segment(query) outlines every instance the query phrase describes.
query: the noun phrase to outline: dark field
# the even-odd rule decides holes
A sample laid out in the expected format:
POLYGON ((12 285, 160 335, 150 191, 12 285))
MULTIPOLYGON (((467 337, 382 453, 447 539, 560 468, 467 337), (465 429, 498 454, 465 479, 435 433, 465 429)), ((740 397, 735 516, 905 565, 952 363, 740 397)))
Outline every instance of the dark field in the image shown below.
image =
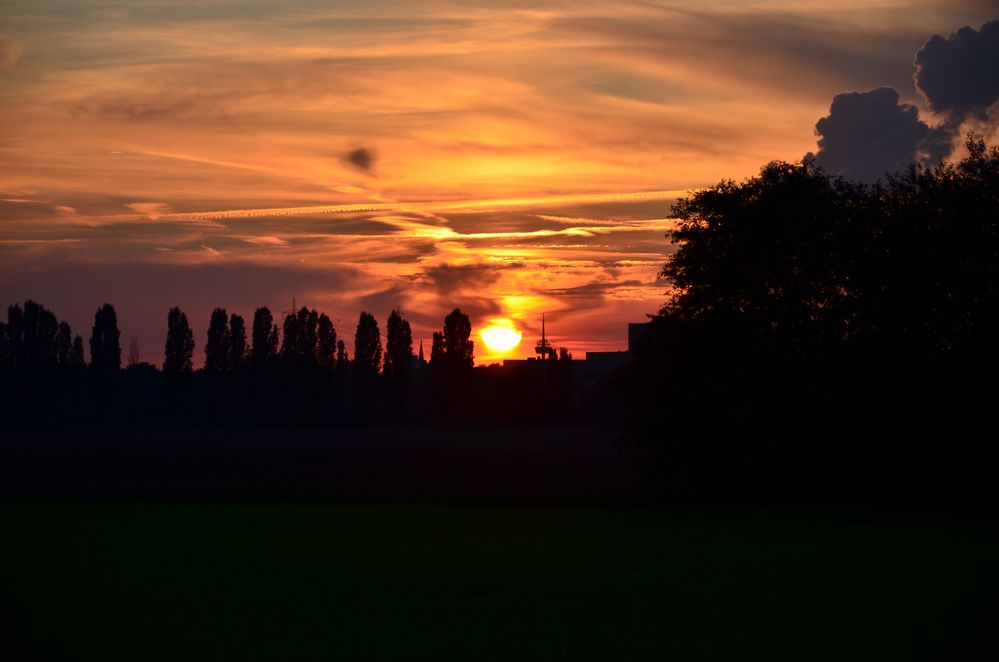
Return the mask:
POLYGON ((116 500, 8 502, 3 507, 2 588, 8 659, 243 660, 390 660, 394 659, 579 660, 953 660, 996 659, 998 531, 992 518, 944 514, 739 512, 673 510, 661 507, 354 505, 321 501, 116 500))

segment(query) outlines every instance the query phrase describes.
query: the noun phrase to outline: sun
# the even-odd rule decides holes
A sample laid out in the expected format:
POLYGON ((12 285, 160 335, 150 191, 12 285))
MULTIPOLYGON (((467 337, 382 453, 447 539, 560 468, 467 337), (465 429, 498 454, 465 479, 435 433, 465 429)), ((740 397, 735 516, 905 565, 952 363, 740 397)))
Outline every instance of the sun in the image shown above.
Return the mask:
POLYGON ((504 318, 490 320, 490 325, 484 328, 480 332, 480 336, 487 347, 491 350, 497 353, 504 353, 512 350, 519 344, 522 338, 522 333, 515 328, 511 320, 504 318))

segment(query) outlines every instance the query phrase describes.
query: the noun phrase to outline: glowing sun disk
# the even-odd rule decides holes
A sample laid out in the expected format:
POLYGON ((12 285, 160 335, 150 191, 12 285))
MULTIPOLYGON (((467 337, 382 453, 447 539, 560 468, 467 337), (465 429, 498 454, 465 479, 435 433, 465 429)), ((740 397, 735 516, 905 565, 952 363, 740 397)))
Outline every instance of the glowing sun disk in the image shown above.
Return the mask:
POLYGON ((522 336, 521 332, 508 326, 502 326, 494 324, 481 330, 480 335, 483 341, 490 350, 501 353, 509 351, 513 349, 520 343, 522 336))

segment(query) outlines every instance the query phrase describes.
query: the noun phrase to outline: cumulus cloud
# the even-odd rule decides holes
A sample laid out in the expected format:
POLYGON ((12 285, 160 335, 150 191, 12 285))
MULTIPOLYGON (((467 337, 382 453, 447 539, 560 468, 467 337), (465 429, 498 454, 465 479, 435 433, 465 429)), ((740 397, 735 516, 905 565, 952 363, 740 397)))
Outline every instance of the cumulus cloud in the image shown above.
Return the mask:
POLYGON ((348 164, 358 169, 371 174, 373 170, 377 156, 374 150, 361 147, 350 151, 343 156, 343 161, 348 164))
POLYGON ((829 115, 819 120, 816 126, 819 150, 813 157, 828 173, 862 181, 874 182, 886 173, 903 170, 920 157, 921 153, 933 147, 935 135, 929 126, 919 118, 919 109, 912 105, 899 102, 899 95, 894 89, 881 87, 867 92, 852 92, 837 95, 833 100, 829 115))
POLYGON ((901 102, 896 89, 882 87, 866 92, 851 92, 834 96, 829 115, 816 123, 819 153, 806 155, 831 174, 872 183, 885 174, 903 170, 913 163, 934 164, 952 152, 963 126, 972 121, 976 130, 990 130, 999 114, 995 110, 999 94, 999 21, 991 21, 982 26, 979 32, 967 26, 946 38, 936 34, 929 39, 915 57, 913 78, 917 89, 943 121, 938 126, 931 126, 921 119, 918 108, 911 104, 901 102))
POLYGON ((983 25, 979 31, 967 26, 945 38, 935 34, 914 57, 915 70, 914 79, 917 88, 925 97, 933 110, 947 114, 959 120, 974 114, 982 114, 999 99, 999 20, 993 20, 983 25))

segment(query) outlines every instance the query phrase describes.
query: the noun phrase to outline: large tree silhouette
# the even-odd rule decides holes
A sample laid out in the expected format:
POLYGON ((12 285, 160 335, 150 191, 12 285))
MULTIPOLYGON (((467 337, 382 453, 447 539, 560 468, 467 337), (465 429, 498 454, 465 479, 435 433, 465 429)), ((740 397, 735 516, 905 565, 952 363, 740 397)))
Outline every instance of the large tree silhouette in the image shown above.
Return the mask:
POLYGON ((105 303, 96 311, 92 333, 89 341, 91 357, 90 368, 94 390, 101 408, 106 406, 111 396, 121 365, 120 333, 117 323, 117 316, 113 305, 105 303))
POLYGON ((260 307, 255 311, 253 323, 252 338, 252 347, 251 354, 253 363, 257 365, 264 365, 277 357, 279 332, 270 310, 266 307, 260 307))
POLYGON ((471 331, 471 323, 469 317, 456 307, 452 312, 445 317, 442 332, 434 332, 431 354, 431 364, 449 371, 468 369, 472 368, 474 360, 474 342, 470 339, 471 331))
POLYGON ((91 336, 89 341, 91 357, 91 368, 97 373, 104 375, 110 375, 119 371, 121 366, 120 332, 118 328, 116 311, 111 304, 105 303, 96 312, 91 336))
POLYGON ((317 354, 319 314, 316 310, 311 310, 304 306, 296 313, 291 313, 284 319, 281 353, 282 358, 293 364, 302 366, 309 365, 315 365, 317 354))
POLYGON ((246 360, 247 354, 247 342, 245 322, 241 315, 232 314, 229 321, 230 339, 228 366, 230 370, 238 370, 242 368, 246 360))
POLYGON ((325 370, 329 370, 333 368, 335 361, 337 338, 336 331, 330 318, 325 314, 321 314, 318 319, 317 330, 317 344, 316 349, 318 365, 325 370))
POLYGON ((46 368, 58 365, 70 365, 73 339, 71 329, 67 323, 59 321, 53 313, 33 300, 26 300, 23 306, 15 304, 8 308, 6 324, 0 325, 0 366, 15 368, 46 368))
POLYGON ((636 371, 638 414, 644 421, 644 439, 667 451, 666 467, 687 479, 702 481, 810 480, 821 474, 864 473, 868 480, 928 480, 931 467, 937 481, 970 469, 958 456, 984 458, 968 427, 988 410, 995 387, 979 388, 977 375, 998 369, 999 295, 999 150, 969 139, 967 157, 959 163, 912 169, 872 187, 828 177, 811 163, 773 163, 743 183, 727 181, 683 198, 672 209, 678 222, 671 239, 679 250, 667 259, 661 274, 673 283, 673 291, 645 338, 636 371), (673 412, 668 435, 663 427, 663 411, 673 412))
POLYGON ((382 356, 382 347, 379 328, 375 319, 372 315, 366 312, 361 312, 359 318, 355 334, 353 366, 356 373, 367 375, 376 375, 380 368, 382 356))
POLYGON ((382 346, 379 329, 375 318, 367 312, 361 312, 355 332, 354 345, 354 356, 351 364, 352 388, 356 413, 364 418, 372 417, 377 398, 378 378, 382 357, 382 346))
POLYGON ((195 344, 192 331, 189 325, 186 314, 178 307, 174 307, 169 310, 167 322, 168 326, 165 348, 165 359, 163 365, 163 373, 168 376, 179 376, 192 373, 192 361, 195 344))
POLYGON ((400 417, 404 414, 414 359, 411 327, 409 323, 402 315, 401 311, 397 308, 390 313, 387 321, 386 346, 383 369, 387 399, 391 416, 400 417))
POLYGON ((397 308, 390 313, 387 322, 386 347, 384 362, 384 372, 387 377, 397 378, 404 375, 410 370, 413 357, 413 345, 411 328, 409 323, 402 315, 401 311, 397 308))
POLYGON ((468 316, 456 308, 445 317, 442 330, 433 332, 430 365, 433 382, 433 395, 438 414, 446 419, 454 419, 467 416, 472 391, 474 342, 470 340, 471 324, 468 316))
POLYGON ((228 315, 224 308, 215 308, 211 314, 205 348, 205 360, 204 369, 207 374, 221 374, 229 371, 231 355, 231 345, 232 341, 228 315))

